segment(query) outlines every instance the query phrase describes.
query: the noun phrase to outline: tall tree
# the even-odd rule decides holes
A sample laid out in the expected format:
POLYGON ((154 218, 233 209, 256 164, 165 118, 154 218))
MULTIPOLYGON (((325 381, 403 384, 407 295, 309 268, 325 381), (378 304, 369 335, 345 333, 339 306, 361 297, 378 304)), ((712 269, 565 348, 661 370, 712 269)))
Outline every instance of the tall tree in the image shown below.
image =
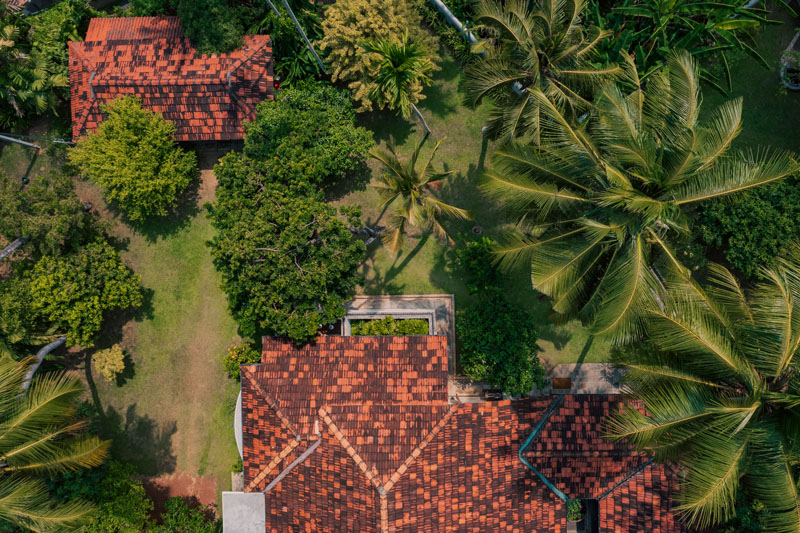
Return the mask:
POLYGON ((104 460, 109 443, 83 433, 87 425, 85 421, 75 421, 75 403, 83 392, 79 379, 52 373, 34 378, 30 387, 21 394, 31 359, 18 362, 3 356, 0 360, 0 519, 34 531, 68 529, 81 525, 89 516, 93 506, 85 502, 75 501, 59 504, 51 499, 42 478, 72 470, 97 466, 104 460))
POLYGON ((427 133, 431 132, 422 114, 415 105, 419 98, 417 87, 429 85, 431 81, 430 74, 433 69, 433 64, 425 51, 415 43, 410 41, 406 30, 400 37, 399 41, 383 38, 365 42, 360 45, 368 53, 377 54, 380 59, 375 80, 377 84, 370 93, 370 97, 382 106, 387 104, 390 109, 399 111, 403 118, 408 118, 412 112, 419 118, 427 133))
POLYGON ((382 164, 385 170, 378 178, 378 182, 375 186, 382 198, 382 209, 392 209, 393 215, 390 224, 392 231, 384 237, 384 243, 394 254, 402 247, 403 238, 409 226, 419 228, 424 231, 433 231, 435 236, 452 244, 453 242, 440 222, 442 214, 467 220, 470 216, 468 211, 449 205, 440 199, 437 192, 450 172, 435 171, 431 165, 438 149, 444 139, 437 141, 424 164, 418 169, 417 164, 424 139, 420 139, 409 159, 402 161, 390 143, 387 150, 376 148, 369 153, 382 164))
POLYGON ((686 473, 680 488, 681 505, 677 507, 690 524, 701 529, 726 521, 734 515, 736 500, 744 488, 767 507, 767 531, 781 533, 800 532, 800 494, 798 490, 797 454, 800 450, 800 382, 797 377, 800 366, 800 249, 795 244, 788 259, 783 259, 775 269, 761 271, 765 280, 746 292, 727 269, 711 264, 708 287, 700 288, 679 275, 668 279, 669 289, 661 295, 661 304, 649 310, 647 330, 653 345, 637 349, 620 350, 615 361, 627 369, 626 380, 635 397, 642 401, 648 416, 632 408, 613 418, 608 430, 616 439, 625 439, 642 449, 653 451, 659 460, 678 460, 686 473))
POLYGON ((596 86, 603 80, 621 74, 618 66, 595 67, 597 45, 610 34, 595 27, 587 29, 582 26, 580 18, 585 5, 584 0, 509 0, 505 2, 486 0, 477 7, 476 17, 480 24, 474 29, 487 37, 475 45, 474 50, 483 55, 468 68, 466 74, 466 88, 468 101, 475 105, 485 98, 493 102, 494 108, 488 126, 488 133, 492 138, 531 140, 538 143, 541 128, 540 109, 542 105, 533 93, 542 92, 551 104, 572 120, 590 108, 590 103, 585 96, 585 91, 596 86))
POLYGON ((530 264, 534 288, 552 297, 555 312, 593 322, 593 333, 625 338, 637 332, 642 312, 652 299, 653 287, 659 284, 651 266, 660 262, 674 265, 686 275, 673 246, 689 232, 686 212, 699 202, 733 194, 780 180, 800 170, 800 164, 787 152, 760 150, 732 152, 728 149, 741 130, 742 99, 726 102, 703 120, 699 120, 701 103, 696 62, 687 52, 671 55, 666 70, 651 76, 644 90, 632 61, 625 63, 629 82, 636 89, 626 95, 618 86, 608 83, 597 93, 597 109, 588 121, 576 126, 540 89, 528 93, 538 104, 542 114, 540 147, 513 143, 493 153, 493 169, 486 174, 485 191, 523 214, 519 227, 510 234, 500 254, 506 265, 530 264))

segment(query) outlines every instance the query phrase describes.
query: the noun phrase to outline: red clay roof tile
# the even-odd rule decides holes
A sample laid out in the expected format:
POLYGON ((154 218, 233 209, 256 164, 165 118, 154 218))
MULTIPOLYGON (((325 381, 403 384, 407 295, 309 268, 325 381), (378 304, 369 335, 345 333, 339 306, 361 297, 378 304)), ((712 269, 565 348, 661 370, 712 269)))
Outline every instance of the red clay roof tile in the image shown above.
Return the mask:
POLYGON ((160 113, 176 126, 176 140, 183 141, 241 139, 244 134, 243 123, 254 118, 256 105, 273 96, 272 51, 269 35, 246 35, 242 48, 227 54, 197 54, 191 43, 183 34, 177 17, 134 17, 130 18, 97 18, 91 20, 85 42, 69 42, 71 101, 74 139, 95 130, 103 118, 99 105, 123 95, 135 95, 141 99, 144 107, 160 113))

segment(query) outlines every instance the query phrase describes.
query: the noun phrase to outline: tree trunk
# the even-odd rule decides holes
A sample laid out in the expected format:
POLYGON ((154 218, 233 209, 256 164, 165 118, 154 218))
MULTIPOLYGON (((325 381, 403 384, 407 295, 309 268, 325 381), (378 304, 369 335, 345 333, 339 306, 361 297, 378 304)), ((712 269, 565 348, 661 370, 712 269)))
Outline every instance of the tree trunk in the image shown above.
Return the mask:
POLYGON ((426 135, 430 134, 431 130, 427 124, 423 116, 416 106, 416 105, 412 104, 412 109, 415 115, 418 117, 426 131, 426 135))
POLYGON ((67 337, 59 337, 59 338, 48 344, 39 350, 40 351, 36 354, 37 362, 30 367, 23 380, 22 391, 24 391, 28 388, 35 373, 41 365, 45 357, 51 352, 65 343, 67 337))
POLYGON ((19 248, 26 242, 29 240, 29 237, 19 237, 9 245, 0 252, 0 260, 4 259, 10 255, 19 248))
POLYGON ((315 59, 320 69, 323 74, 327 74, 323 64, 307 37, 303 29, 296 18, 294 14, 287 1, 288 0, 281 0, 288 13, 293 22, 304 41, 306 45, 311 52, 315 59))

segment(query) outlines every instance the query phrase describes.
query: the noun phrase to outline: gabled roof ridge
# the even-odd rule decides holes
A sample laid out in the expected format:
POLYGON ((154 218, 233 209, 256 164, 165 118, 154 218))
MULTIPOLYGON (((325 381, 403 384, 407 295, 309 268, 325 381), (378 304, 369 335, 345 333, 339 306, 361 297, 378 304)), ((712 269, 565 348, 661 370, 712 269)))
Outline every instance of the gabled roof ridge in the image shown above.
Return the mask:
POLYGON ((275 413, 281 421, 282 424, 293 433, 296 438, 301 438, 301 434, 296 430, 291 422, 280 409, 277 403, 261 385, 256 378, 252 371, 247 366, 242 366, 241 369, 242 373, 249 379, 251 383, 261 396, 266 400, 267 404, 275 413))
MULTIPOLYGON (((255 48, 244 57, 240 58, 230 66, 227 72, 234 73, 246 63, 250 61, 253 57, 265 47, 272 44, 271 37, 268 35, 260 35, 256 36, 246 36, 248 37, 266 37, 265 39, 261 39, 261 43, 253 47, 255 48)), ((251 38, 250 41, 258 42, 258 39, 253 39, 251 38)), ((224 75, 222 77, 224 81, 224 75)))
POLYGON ((601 500, 605 498, 621 487, 627 484, 630 480, 638 475, 651 466, 655 461, 655 457, 651 457, 635 469, 630 472, 621 480, 608 489, 599 496, 598 496, 597 500, 601 500))

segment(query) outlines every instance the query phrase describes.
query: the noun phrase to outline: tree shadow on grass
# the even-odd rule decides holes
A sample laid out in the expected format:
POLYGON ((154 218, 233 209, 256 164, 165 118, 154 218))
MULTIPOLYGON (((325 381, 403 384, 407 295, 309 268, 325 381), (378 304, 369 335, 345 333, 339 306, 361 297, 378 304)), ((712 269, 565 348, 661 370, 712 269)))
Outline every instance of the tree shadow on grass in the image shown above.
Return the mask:
MULTIPOLYGON (((450 59, 441 64, 442 69, 435 77, 434 82, 423 90, 425 98, 419 102, 419 106, 423 112, 428 111, 435 116, 439 118, 443 118, 456 112, 463 98, 462 93, 457 92, 457 87, 440 83, 442 79, 446 82, 455 79, 459 74, 461 67, 456 60, 450 59)), ((437 136, 443 136, 448 132, 442 132, 437 136)))
POLYGON ((172 437, 177 431, 177 425, 175 421, 160 423, 145 415, 137 415, 135 403, 127 407, 124 416, 111 406, 107 407, 100 421, 100 433, 102 437, 112 440, 112 455, 120 461, 133 463, 142 475, 153 476, 173 473, 176 466, 176 458, 172 451, 172 437))
POLYGON ((415 247, 408 254, 402 249, 398 252, 391 266, 382 273, 374 262, 374 257, 368 258, 362 266, 362 274, 365 278, 364 287, 365 292, 369 294, 401 294, 404 286, 393 281, 408 265, 424 246, 430 237, 430 233, 425 233, 419 240, 415 247), (374 276, 370 279, 366 279, 366 273, 370 271, 374 272, 374 276))
MULTIPOLYGON (((404 145, 415 128, 416 123, 400 118, 394 111, 384 110, 359 114, 357 118, 358 125, 365 127, 373 132, 376 143, 393 141, 397 145, 404 145)), ((422 130, 422 126, 417 126, 418 130, 422 130)))
POLYGON ((371 178, 371 170, 365 161, 361 164, 352 172, 343 178, 334 180, 330 183, 325 183, 322 188, 324 192, 326 201, 336 201, 353 192, 366 190, 371 178))
POLYGON ((162 239, 175 235, 186 229, 201 210, 199 203, 199 178, 185 191, 179 197, 176 206, 169 211, 167 215, 159 217, 152 217, 140 222, 132 222, 117 207, 112 205, 110 209, 137 233, 143 236, 148 243, 155 243, 162 239))

